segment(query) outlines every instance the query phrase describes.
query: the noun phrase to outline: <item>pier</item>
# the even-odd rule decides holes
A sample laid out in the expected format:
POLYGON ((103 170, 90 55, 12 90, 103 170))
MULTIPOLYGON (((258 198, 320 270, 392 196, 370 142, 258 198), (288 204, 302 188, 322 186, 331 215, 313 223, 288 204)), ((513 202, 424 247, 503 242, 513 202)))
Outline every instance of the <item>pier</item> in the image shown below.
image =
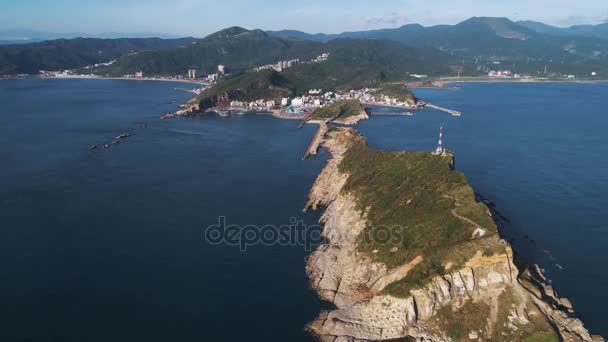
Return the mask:
POLYGON ((434 105, 430 103, 427 103, 425 107, 435 109, 440 111, 445 112, 453 116, 458 117, 462 116, 462 113, 458 111, 452 110, 438 106, 434 105))
POLYGON ((328 127, 325 121, 319 121, 319 127, 313 138, 310 143, 304 155, 303 159, 305 159, 312 155, 316 155, 320 146, 323 141, 323 139, 328 130, 328 127))
POLYGON ((370 112, 370 115, 373 116, 411 116, 415 115, 411 112, 400 112, 394 111, 396 112, 384 112, 378 113, 370 112))

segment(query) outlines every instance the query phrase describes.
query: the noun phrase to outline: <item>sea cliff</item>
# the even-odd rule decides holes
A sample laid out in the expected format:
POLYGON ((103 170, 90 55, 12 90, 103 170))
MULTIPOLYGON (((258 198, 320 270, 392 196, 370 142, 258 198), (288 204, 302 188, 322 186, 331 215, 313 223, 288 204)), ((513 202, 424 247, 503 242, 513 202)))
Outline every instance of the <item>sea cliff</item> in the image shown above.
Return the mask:
POLYGON ((311 189, 307 209, 326 208, 321 220, 324 225, 325 242, 308 257, 307 270, 311 284, 321 298, 335 305, 335 310, 321 313, 308 327, 323 341, 378 341, 383 340, 438 341, 604 341, 601 337, 591 335, 576 316, 568 300, 559 298, 546 281, 538 267, 524 268, 515 265, 511 246, 501 238, 488 210, 483 204, 476 202, 473 191, 462 175, 452 170, 453 154, 447 153, 438 155, 416 152, 388 152, 371 149, 357 130, 338 127, 327 132, 323 145, 332 155, 311 189), (379 241, 377 232, 389 233, 379 241))

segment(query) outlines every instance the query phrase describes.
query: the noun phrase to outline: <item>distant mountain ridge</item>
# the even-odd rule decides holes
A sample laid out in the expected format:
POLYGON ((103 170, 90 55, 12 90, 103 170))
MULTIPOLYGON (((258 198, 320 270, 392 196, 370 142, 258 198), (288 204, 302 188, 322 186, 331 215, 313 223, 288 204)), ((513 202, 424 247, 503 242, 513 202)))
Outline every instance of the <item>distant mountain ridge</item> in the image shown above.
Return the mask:
MULTIPOLYGON (((270 36, 290 36, 315 41, 327 41, 339 38, 360 38, 396 41, 413 47, 424 48, 435 48, 450 54, 476 60, 495 61, 509 61, 512 69, 516 65, 520 66, 523 72, 530 72, 548 65, 550 69, 559 69, 569 73, 579 69, 580 65, 587 65, 586 72, 591 72, 593 68, 608 68, 608 40, 590 36, 579 35, 550 34, 546 32, 557 30, 545 26, 527 23, 522 24, 511 21, 507 18, 474 17, 454 25, 442 25, 427 27, 415 24, 405 25, 398 28, 353 32, 330 35, 305 33, 296 31, 268 31, 270 36), (577 65, 571 68, 566 68, 562 65, 577 65)), ((590 30, 597 32, 604 26, 599 25, 592 28, 576 27, 570 29, 581 33, 590 30)))
POLYGON ((489 17, 473 17, 455 25, 447 25, 425 26, 418 24, 407 24, 397 28, 381 29, 362 31, 347 31, 342 33, 334 34, 317 33, 313 34, 301 31, 285 29, 286 30, 268 31, 266 32, 273 36, 288 36, 301 39, 305 39, 319 41, 326 41, 338 38, 370 38, 377 39, 380 37, 394 40, 398 35, 420 33, 424 31, 440 31, 452 27, 474 24, 483 24, 494 30, 497 34, 507 38, 517 38, 527 34, 536 33, 560 36, 576 36, 594 38, 608 39, 608 23, 593 25, 576 25, 565 28, 557 27, 540 22, 527 20, 514 22, 507 18, 489 17))
POLYGON ((86 38, 109 39, 132 38, 150 38, 173 39, 183 38, 175 35, 166 34, 155 32, 109 32, 90 34, 92 33, 72 32, 61 33, 19 29, 14 29, 12 30, 0 30, 0 45, 15 44, 23 44, 39 42, 51 40, 64 39, 86 38))
POLYGON ((160 51, 146 51, 122 56, 113 65, 96 71, 100 74, 116 75, 132 74, 137 71, 142 71, 146 74, 167 75, 183 74, 190 68, 198 70, 200 74, 216 73, 218 64, 225 64, 233 71, 240 71, 262 65, 274 63, 280 60, 296 58, 306 59, 320 54, 322 43, 313 41, 280 37, 272 37, 261 30, 248 30, 241 27, 231 27, 211 34, 203 39, 197 39, 190 45, 183 48, 160 51))
POLYGON ((96 39, 90 38, 77 38, 75 39, 62 39, 26 44, 0 46, 0 75, 31 74, 37 74, 41 70, 59 70, 80 68, 89 65, 111 61, 127 54, 139 51, 155 51, 176 48, 189 45, 196 41, 194 38, 169 39, 151 38, 96 39))
POLYGON ((324 53, 331 53, 330 59, 325 62, 302 65, 284 72, 292 79, 299 79, 295 83, 313 87, 334 87, 347 84, 363 84, 388 77, 393 78, 397 75, 402 78, 406 76, 406 72, 435 74, 449 72, 449 56, 433 49, 419 49, 388 41, 347 39, 337 39, 326 43, 289 37, 274 37, 261 30, 248 30, 241 27, 231 27, 212 34, 187 47, 171 50, 142 52, 124 56, 110 66, 101 68, 95 72, 102 75, 118 75, 131 74, 141 69, 146 74, 156 74, 169 75, 184 74, 188 68, 198 69, 200 74, 216 73, 218 64, 226 64, 233 74, 258 66, 275 63, 281 60, 293 59, 310 60, 324 53), (295 74, 299 69, 302 74, 295 74))
POLYGON ((561 36, 575 36, 595 38, 604 39, 608 40, 608 23, 606 23, 595 25, 576 25, 564 28, 557 27, 534 21, 518 21, 517 24, 527 27, 537 32, 542 33, 561 36))
MULTIPOLYGON (((145 75, 185 75, 188 69, 197 69, 199 75, 216 73, 218 64, 225 64, 232 74, 284 60, 297 58, 307 60, 329 51, 333 56, 324 63, 306 67, 314 78, 298 77, 298 84, 317 84, 320 76, 329 87, 350 84, 373 84, 383 79, 399 77, 404 78, 409 74, 424 74, 436 76, 457 75, 478 76, 493 70, 507 69, 519 74, 561 77, 571 75, 598 78, 608 74, 608 40, 578 35, 563 34, 559 28, 529 22, 517 23, 506 18, 474 17, 454 25, 442 25, 426 27, 414 23, 397 28, 343 33, 334 35, 314 34, 291 30, 275 31, 250 30, 236 26, 215 32, 202 39, 188 38, 180 40, 145 39, 88 39, 56 40, 30 44, 0 46, 0 74, 8 75, 20 73, 35 74, 39 70, 77 69, 87 65, 117 60, 114 64, 85 71, 105 76, 120 76, 143 71, 145 75)), ((571 29, 584 32, 601 30, 602 25, 592 27, 575 27, 571 29)))

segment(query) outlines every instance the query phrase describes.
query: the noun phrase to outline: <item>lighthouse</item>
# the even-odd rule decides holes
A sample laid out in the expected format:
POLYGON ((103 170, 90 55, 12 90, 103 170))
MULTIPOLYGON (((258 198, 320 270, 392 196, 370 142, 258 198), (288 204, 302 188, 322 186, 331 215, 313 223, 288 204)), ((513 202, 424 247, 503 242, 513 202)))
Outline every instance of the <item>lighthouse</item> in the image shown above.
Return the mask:
POLYGON ((440 155, 444 153, 443 145, 442 140, 443 136, 442 131, 442 127, 440 127, 439 135, 439 139, 437 149, 435 150, 435 154, 440 155))

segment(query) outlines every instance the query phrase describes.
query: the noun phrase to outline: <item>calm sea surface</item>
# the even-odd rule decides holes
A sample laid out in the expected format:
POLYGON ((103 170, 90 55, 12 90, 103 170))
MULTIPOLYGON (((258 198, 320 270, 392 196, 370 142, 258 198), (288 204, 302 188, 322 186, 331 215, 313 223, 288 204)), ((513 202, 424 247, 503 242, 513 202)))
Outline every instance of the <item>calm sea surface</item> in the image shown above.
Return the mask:
MULTIPOLYGON (((303 246, 252 246, 243 253, 235 246, 206 244, 203 231, 224 215, 228 224, 287 225, 295 218, 314 225, 319 215, 302 213, 309 189, 326 158, 325 154, 302 162, 301 157, 316 128, 296 129, 297 123, 264 116, 204 117, 162 121, 157 118, 191 96, 173 89, 184 85, 156 82, 84 80, 34 80, 0 81, 0 267, 3 276, 0 282, 0 341, 69 341, 266 340, 312 341, 303 329, 323 306, 309 289, 304 267, 307 252, 303 246), (111 149, 89 150, 90 145, 107 143, 123 131, 134 135, 111 149)), ((503 233, 526 259, 545 268, 560 294, 570 298, 592 332, 608 336, 608 274, 604 271, 608 258, 604 252, 608 240, 608 145, 603 140, 607 127, 608 84, 465 84, 460 91, 419 90, 415 94, 436 104, 463 111, 461 119, 428 109, 412 117, 377 117, 358 125, 372 146, 385 149, 434 150, 439 126, 444 126, 444 145, 457 153, 457 168, 466 174, 478 193, 493 202, 502 216, 503 233)))

